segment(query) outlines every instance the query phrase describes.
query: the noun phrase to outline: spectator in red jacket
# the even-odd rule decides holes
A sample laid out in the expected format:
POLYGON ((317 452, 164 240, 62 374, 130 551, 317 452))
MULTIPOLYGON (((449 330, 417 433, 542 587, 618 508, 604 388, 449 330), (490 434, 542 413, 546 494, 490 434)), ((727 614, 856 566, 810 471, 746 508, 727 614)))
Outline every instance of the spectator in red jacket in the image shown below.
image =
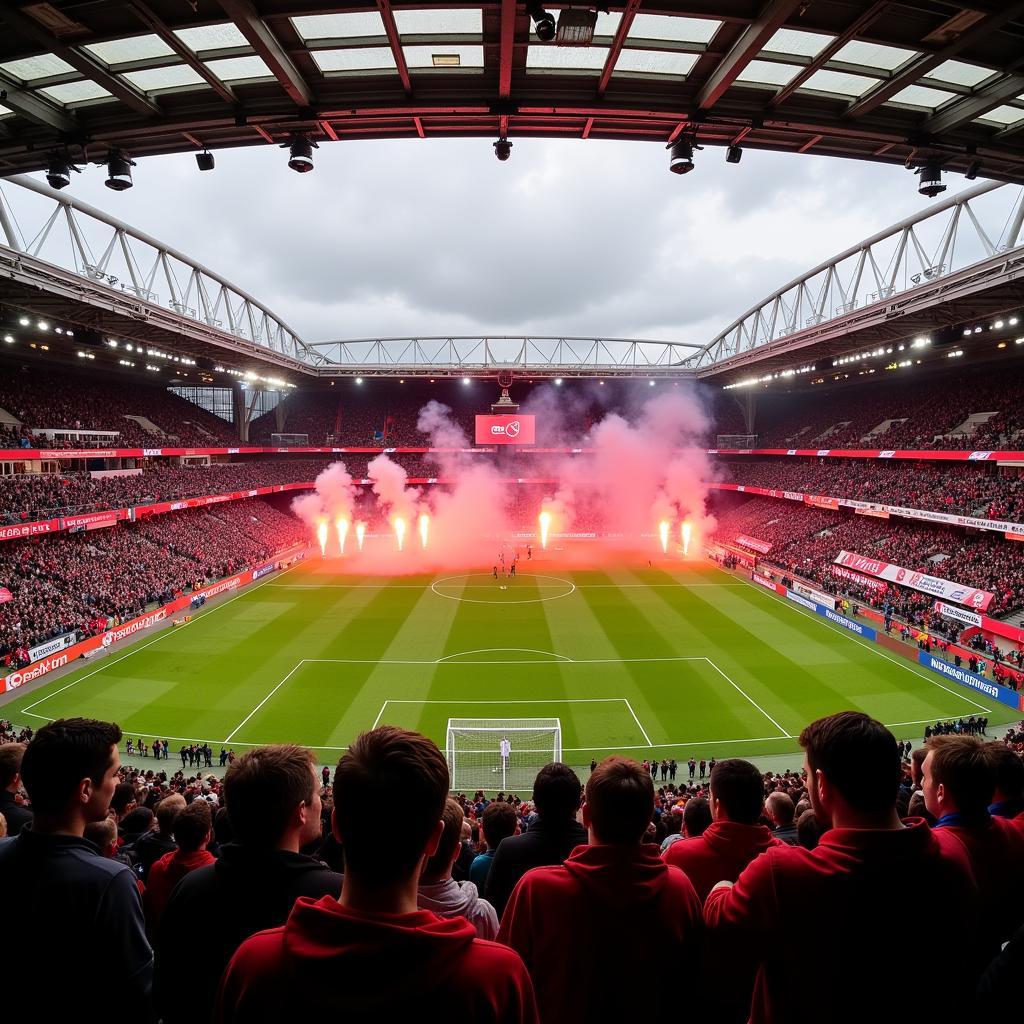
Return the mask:
POLYGON ((143 904, 149 933, 155 935, 169 897, 177 883, 189 872, 213 863, 215 859, 206 846, 212 839, 212 812, 209 802, 198 797, 181 811, 174 818, 174 835, 178 848, 164 855, 152 865, 149 872, 146 889, 143 895, 143 904))
POLYGON ((717 763, 711 775, 710 790, 711 824, 699 838, 672 844, 665 854, 666 861, 682 869, 690 879, 702 903, 716 883, 723 880, 735 881, 748 863, 770 847, 780 843, 766 826, 759 823, 764 806, 764 782, 760 772, 752 763, 739 759, 728 759, 717 763))
POLYGON ((863 713, 848 711, 815 721, 801 732, 810 799, 817 818, 826 829, 815 851, 780 845, 755 858, 734 883, 720 882, 709 895, 703 912, 713 947, 729 963, 738 952, 757 957, 758 967, 750 1024, 809 1024, 827 1019, 834 1024, 877 1018, 890 1005, 894 966, 906 958, 906 936, 884 922, 917 918, 928 922, 928 948, 944 951, 940 997, 929 1001, 929 1023, 963 1021, 978 973, 976 891, 967 861, 944 856, 937 840, 920 818, 901 822, 895 804, 901 777, 901 762, 892 733, 863 713), (942 913, 935 913, 936 897, 941 900, 942 913))
POLYGON ((517 883, 503 916, 498 938, 522 954, 535 984, 541 1019, 562 1024, 589 1024, 601 1020, 631 1020, 636 1018, 638 992, 643 992, 644 1017, 655 1019, 677 1008, 677 997, 668 986, 650 985, 651 949, 672 963, 682 963, 699 951, 700 905, 692 884, 681 871, 660 861, 658 846, 641 842, 654 813, 654 791, 651 775, 633 760, 614 755, 605 759, 588 778, 582 814, 590 845, 578 846, 563 864, 530 869, 517 883))
POLYGON ((419 1019, 427 1007, 451 1019, 526 1024, 537 1021, 533 987, 520 957, 505 946, 476 938, 473 926, 460 917, 446 918, 417 909, 417 884, 425 863, 436 851, 444 829, 442 814, 450 785, 447 762, 434 743, 421 735, 393 727, 382 727, 360 735, 339 762, 334 777, 333 831, 344 848, 345 873, 340 899, 326 896, 316 901, 300 897, 284 926, 257 933, 243 943, 228 966, 219 992, 216 1017, 221 1021, 260 1021, 290 1019, 389 1020, 419 1019), (395 841, 383 841, 379 829, 380 813, 397 792, 404 795, 403 835, 395 841))
POLYGON ((983 941, 988 957, 993 957, 1024 920, 1024 832, 1009 820, 992 816, 989 811, 996 785, 995 765, 982 739, 967 735, 942 735, 927 740, 928 753, 923 764, 923 790, 926 806, 936 819, 934 833, 944 853, 961 858, 966 850, 977 883, 982 914, 983 941))

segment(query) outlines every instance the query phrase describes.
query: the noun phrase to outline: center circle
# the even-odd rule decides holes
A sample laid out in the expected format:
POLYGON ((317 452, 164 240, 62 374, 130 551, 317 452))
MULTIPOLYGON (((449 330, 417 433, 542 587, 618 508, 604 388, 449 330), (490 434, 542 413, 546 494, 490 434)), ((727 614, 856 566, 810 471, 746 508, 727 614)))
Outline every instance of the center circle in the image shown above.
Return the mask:
POLYGON ((476 573, 450 576, 434 581, 431 585, 431 589, 436 595, 446 599, 462 602, 505 605, 510 604, 541 603, 570 596, 576 589, 575 584, 569 580, 557 577, 537 574, 525 574, 512 578, 501 576, 496 581, 490 573, 476 573), (560 592, 532 597, 521 597, 505 596, 515 592, 514 580, 546 580, 559 587, 560 592), (472 597, 443 593, 438 587, 458 581, 467 581, 476 579, 492 581, 493 587, 482 584, 470 584, 473 591, 490 591, 496 594, 492 597, 486 596, 472 597))

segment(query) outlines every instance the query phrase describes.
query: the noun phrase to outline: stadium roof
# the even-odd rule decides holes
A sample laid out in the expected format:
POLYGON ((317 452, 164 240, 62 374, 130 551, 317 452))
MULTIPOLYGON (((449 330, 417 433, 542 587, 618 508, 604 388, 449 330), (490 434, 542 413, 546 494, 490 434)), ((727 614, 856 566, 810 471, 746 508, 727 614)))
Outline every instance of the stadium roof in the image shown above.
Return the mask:
MULTIPOLYGON (((823 0, 661 0, 646 7, 636 0, 598 14, 589 46, 540 42, 525 5, 512 3, 424 5, 377 0, 374 6, 305 0, 163 0, 0 2, 0 175, 41 169, 55 146, 68 146, 71 157, 103 163, 111 147, 135 156, 287 142, 298 131, 318 142, 363 138, 528 136, 646 140, 664 144, 695 133, 697 143, 839 156, 919 166, 933 156, 948 170, 967 171, 976 160, 984 177, 1024 183, 1024 3, 1002 0, 886 2, 823 0)), ((547 6, 562 22, 560 5, 547 6)))

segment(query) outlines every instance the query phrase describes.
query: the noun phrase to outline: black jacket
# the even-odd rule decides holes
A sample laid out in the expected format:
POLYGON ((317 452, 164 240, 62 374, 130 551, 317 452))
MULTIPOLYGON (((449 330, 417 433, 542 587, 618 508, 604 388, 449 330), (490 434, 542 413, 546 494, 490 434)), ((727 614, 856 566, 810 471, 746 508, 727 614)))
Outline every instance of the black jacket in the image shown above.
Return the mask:
MULTIPOLYGON (((23 827, 17 837, 0 840, 0 902, 6 919, 17 927, 14 946, 19 989, 50 1019, 79 1019, 105 979, 116 987, 118 1007, 131 1007, 132 1020, 149 1021, 154 956, 146 936, 140 895, 132 871, 118 861, 102 857, 94 844, 80 837, 34 833, 31 824, 23 827)), ((21 1008, 34 1015, 27 1003, 21 1008)))
POLYGON ((4 816, 7 822, 8 832, 8 837, 14 837, 18 835, 22 827, 33 819, 33 814, 30 808, 15 803, 14 794, 6 790, 0 790, 0 811, 4 816))
POLYGON ((503 839, 497 849, 490 871, 485 889, 485 897, 494 907, 500 917, 517 882, 529 869, 540 866, 561 864, 576 846, 588 844, 587 831, 576 821, 572 820, 552 826, 539 816, 524 834, 503 839))
POLYGON ((253 933, 283 924, 298 897, 340 896, 342 877, 312 857, 280 850, 253 849, 237 844, 224 844, 218 862, 191 872, 176 886, 164 912, 157 938, 156 1002, 165 1024, 192 1023, 209 1020, 222 974, 238 946, 253 933))
POLYGON ((153 829, 139 837, 132 846, 131 852, 138 866, 140 875, 144 881, 148 878, 149 871, 153 864, 167 853, 177 850, 177 845, 173 838, 153 829))

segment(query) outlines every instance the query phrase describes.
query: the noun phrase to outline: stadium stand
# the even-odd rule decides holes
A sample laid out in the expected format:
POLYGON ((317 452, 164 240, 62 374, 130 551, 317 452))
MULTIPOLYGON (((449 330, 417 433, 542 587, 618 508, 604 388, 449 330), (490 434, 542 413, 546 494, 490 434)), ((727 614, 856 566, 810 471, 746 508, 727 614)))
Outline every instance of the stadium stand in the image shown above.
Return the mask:
POLYGON ((141 613, 151 604, 162 603, 193 588, 269 558, 274 553, 305 539, 305 530, 297 519, 256 498, 187 511, 138 523, 65 536, 41 537, 0 547, 0 576, 14 598, 0 605, 0 657, 9 664, 27 664, 27 648, 73 630, 85 635, 99 633, 111 619, 122 621, 141 613))

